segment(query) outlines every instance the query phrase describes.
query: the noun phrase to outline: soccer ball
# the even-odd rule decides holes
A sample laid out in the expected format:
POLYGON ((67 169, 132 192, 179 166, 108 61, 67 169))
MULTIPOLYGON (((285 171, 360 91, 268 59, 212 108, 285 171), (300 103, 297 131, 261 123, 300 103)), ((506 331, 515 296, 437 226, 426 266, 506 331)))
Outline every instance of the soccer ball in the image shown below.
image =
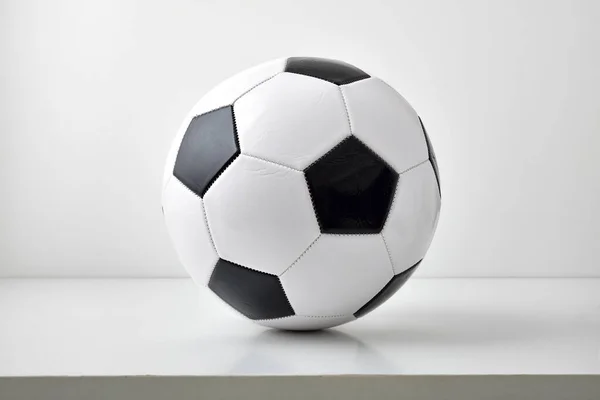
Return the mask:
POLYGON ((246 317, 262 325, 283 329, 302 330, 322 329, 342 324, 363 316, 379 306, 398 290, 414 272, 428 249, 438 221, 441 199, 436 158, 421 119, 405 99, 386 83, 347 63, 321 58, 293 57, 271 61, 245 71, 223 82, 200 100, 185 119, 168 156, 163 184, 163 210, 168 230, 181 261, 195 282, 212 290, 219 298, 246 317))

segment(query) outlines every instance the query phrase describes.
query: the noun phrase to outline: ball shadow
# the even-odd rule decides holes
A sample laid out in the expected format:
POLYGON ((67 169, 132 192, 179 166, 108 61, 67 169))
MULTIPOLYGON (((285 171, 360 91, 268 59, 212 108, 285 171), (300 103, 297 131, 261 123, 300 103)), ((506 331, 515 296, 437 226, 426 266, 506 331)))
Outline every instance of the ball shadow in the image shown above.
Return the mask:
POLYGON ((232 368, 231 373, 236 374, 308 375, 351 373, 358 372, 359 367, 361 373, 377 373, 387 368, 391 365, 382 354, 367 345, 361 340, 350 334, 334 329, 310 331, 291 331, 268 329, 250 338, 249 351, 242 355, 232 368))

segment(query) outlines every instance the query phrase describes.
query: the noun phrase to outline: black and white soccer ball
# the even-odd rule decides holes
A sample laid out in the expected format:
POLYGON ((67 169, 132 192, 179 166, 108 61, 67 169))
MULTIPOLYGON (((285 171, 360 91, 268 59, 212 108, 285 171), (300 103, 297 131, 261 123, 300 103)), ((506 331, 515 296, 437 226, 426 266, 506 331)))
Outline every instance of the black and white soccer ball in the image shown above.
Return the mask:
POLYGON ((380 305, 402 286, 421 262, 431 242, 439 216, 441 197, 436 159, 420 117, 404 98, 386 83, 347 63, 319 58, 292 57, 272 61, 247 70, 223 82, 203 97, 189 113, 175 139, 167 160, 163 186, 163 209, 168 230, 180 259, 195 282, 208 288, 238 312, 260 324, 276 328, 302 330, 332 327, 365 315, 380 305))

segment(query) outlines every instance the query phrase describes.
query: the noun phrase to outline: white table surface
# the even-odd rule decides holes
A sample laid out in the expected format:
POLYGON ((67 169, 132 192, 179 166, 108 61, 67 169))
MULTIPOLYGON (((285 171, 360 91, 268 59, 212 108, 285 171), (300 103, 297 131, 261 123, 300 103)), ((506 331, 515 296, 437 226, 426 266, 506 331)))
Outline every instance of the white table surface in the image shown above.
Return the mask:
POLYGON ((313 333, 289 333, 266 329, 242 319, 230 311, 206 289, 198 289, 187 279, 42 280, 34 279, 0 279, 0 377, 176 375, 194 376, 383 374, 388 375, 520 375, 525 374, 600 375, 600 279, 412 279, 387 303, 362 319, 335 329, 313 333))

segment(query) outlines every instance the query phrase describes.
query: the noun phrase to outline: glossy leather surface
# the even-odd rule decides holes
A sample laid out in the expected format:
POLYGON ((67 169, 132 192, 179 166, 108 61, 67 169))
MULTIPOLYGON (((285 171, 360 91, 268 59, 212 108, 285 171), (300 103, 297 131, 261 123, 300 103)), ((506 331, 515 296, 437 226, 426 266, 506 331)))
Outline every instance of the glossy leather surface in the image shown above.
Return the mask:
POLYGON ((432 165, 436 178, 438 184, 438 188, 441 196, 441 186, 438 166, 436 156, 428 134, 420 117, 419 119, 426 141, 429 155, 429 159, 432 165))
POLYGON ((397 174, 376 155, 355 137, 350 136, 309 167, 305 172, 306 177, 322 232, 343 234, 358 233, 376 233, 380 232, 384 224, 396 186, 397 174))
POLYGON ((185 134, 178 152, 173 174, 185 185, 196 194, 202 197, 219 174, 239 153, 236 141, 235 126, 232 107, 228 106, 196 117, 192 121, 185 134))
POLYGON ((337 85, 341 85, 348 84, 363 79, 370 78, 368 74, 356 67, 350 64, 341 61, 329 59, 308 57, 289 57, 285 67, 285 72, 300 74, 309 76, 328 81, 337 85))
POLYGON ((356 318, 360 318, 376 309, 390 298, 403 286, 416 270, 421 261, 420 261, 412 267, 394 276, 384 287, 380 292, 367 303, 353 314, 356 318))
POLYGON ((223 259, 218 259, 208 285, 211 290, 232 307, 247 317, 254 320, 262 319, 279 318, 294 315, 294 311, 289 303, 277 276, 255 271, 232 263, 223 259))

